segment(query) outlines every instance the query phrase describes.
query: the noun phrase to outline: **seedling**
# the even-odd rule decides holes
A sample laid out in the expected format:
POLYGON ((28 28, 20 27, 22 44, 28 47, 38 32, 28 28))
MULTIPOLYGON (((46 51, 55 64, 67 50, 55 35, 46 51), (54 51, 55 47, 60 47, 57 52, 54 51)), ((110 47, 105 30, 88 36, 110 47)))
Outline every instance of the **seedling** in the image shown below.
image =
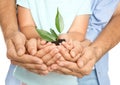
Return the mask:
POLYGON ((39 34, 41 38, 49 42, 56 43, 54 44, 59 45, 60 42, 61 44, 61 42, 66 40, 62 39, 58 39, 58 37, 59 35, 60 33, 61 34, 64 28, 64 23, 63 18, 60 13, 58 7, 57 9, 57 13, 55 19, 55 25, 58 32, 59 33, 58 35, 52 28, 50 28, 50 32, 47 31, 43 29, 36 29, 39 34))

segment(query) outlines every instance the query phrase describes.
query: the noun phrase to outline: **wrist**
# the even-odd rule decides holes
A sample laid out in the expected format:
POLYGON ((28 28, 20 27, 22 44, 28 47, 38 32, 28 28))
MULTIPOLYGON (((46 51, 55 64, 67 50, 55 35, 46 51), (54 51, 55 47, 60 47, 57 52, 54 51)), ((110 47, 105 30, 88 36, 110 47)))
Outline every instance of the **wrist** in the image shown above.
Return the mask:
POLYGON ((5 37, 5 41, 6 43, 10 40, 17 42, 15 40, 19 41, 19 40, 23 42, 24 44, 26 42, 26 38, 24 34, 18 31, 9 31, 9 34, 5 37))
POLYGON ((5 32, 2 33, 4 33, 4 37, 5 41, 9 39, 16 34, 20 32, 17 30, 9 30, 5 32))
POLYGON ((86 39, 82 41, 81 42, 81 43, 83 47, 87 47, 91 45, 92 43, 90 40, 86 39))
POLYGON ((98 61, 103 55, 104 54, 102 48, 98 46, 95 46, 92 44, 89 46, 92 47, 94 50, 96 57, 96 61, 98 61))

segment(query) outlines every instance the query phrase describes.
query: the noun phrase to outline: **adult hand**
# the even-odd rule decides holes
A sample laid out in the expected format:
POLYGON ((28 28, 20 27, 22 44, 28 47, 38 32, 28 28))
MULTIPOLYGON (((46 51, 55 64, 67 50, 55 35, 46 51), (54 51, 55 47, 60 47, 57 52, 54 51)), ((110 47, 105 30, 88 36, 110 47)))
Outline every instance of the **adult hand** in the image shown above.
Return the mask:
POLYGON ((41 66, 40 65, 42 62, 42 60, 36 57, 30 56, 32 55, 25 54, 26 51, 25 46, 26 39, 24 35, 20 32, 16 32, 14 33, 6 39, 7 51, 7 55, 9 59, 10 59, 12 64, 17 65, 24 67, 28 69, 36 69, 34 68, 39 69, 40 69, 41 66))
POLYGON ((77 76, 78 77, 82 77, 86 75, 90 74, 93 69, 94 66, 97 61, 96 49, 95 51, 95 49, 91 47, 87 47, 87 49, 86 47, 84 53, 78 60, 76 64, 76 62, 64 61, 59 61, 57 66, 56 64, 56 68, 54 65, 53 68, 54 68, 58 71, 59 71, 64 74, 77 76))
POLYGON ((58 65, 56 64, 53 65, 52 68, 57 71, 58 71, 64 74, 77 76, 78 77, 84 77, 82 76, 90 74, 93 68, 93 67, 97 61, 98 60, 97 57, 99 55, 96 55, 97 50, 90 46, 86 47, 85 46, 84 52, 80 58, 78 60, 76 64, 76 62, 64 61, 58 61, 58 65))
POLYGON ((10 60, 15 60, 16 56, 19 55, 20 56, 24 54, 26 50, 25 49, 25 45, 26 39, 24 35, 20 32, 16 32, 12 34, 6 39, 7 53, 7 55, 10 60))

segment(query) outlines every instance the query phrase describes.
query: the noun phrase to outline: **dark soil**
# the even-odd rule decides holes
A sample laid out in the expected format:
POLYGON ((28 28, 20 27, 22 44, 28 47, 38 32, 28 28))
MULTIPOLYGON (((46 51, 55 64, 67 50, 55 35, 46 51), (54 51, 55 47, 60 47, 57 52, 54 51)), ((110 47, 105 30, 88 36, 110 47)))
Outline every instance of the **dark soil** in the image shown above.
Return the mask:
POLYGON ((66 40, 64 39, 59 39, 56 41, 51 42, 54 43, 56 45, 58 45, 64 41, 66 40))

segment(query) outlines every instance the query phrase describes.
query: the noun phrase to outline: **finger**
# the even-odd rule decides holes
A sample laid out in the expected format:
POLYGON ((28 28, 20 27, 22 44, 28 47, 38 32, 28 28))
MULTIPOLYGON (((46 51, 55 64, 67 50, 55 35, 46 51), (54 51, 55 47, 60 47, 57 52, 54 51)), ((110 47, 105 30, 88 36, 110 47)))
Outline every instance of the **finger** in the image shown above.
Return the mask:
POLYGON ((7 55, 8 59, 15 60, 16 57, 18 57, 13 43, 12 40, 8 40, 6 41, 7 49, 7 55))
POLYGON ((73 62, 79 61, 77 60, 81 57, 81 53, 79 54, 78 54, 73 58, 73 62))
POLYGON ((57 61, 57 64, 62 67, 66 68, 72 71, 73 72, 80 72, 80 70, 77 64, 73 62, 65 61, 57 61))
POLYGON ((92 58, 93 57, 91 51, 87 50, 86 49, 82 56, 78 59, 78 65, 80 68, 87 64, 92 58))
POLYGON ((41 58, 42 57, 49 53, 49 52, 55 48, 56 48, 56 46, 52 44, 53 45, 50 45, 44 48, 39 50, 36 54, 36 56, 41 58))
POLYGON ((63 58, 64 56, 64 59, 72 61, 73 58, 71 56, 66 48, 65 48, 61 45, 59 46, 58 47, 59 51, 61 54, 63 58))
POLYGON ((13 44, 14 42, 15 48, 16 50, 18 55, 20 55, 20 56, 24 54, 25 52, 26 51, 24 45, 25 47, 26 38, 23 34, 19 32, 20 33, 16 33, 14 37, 12 38, 13 44))
POLYGON ((82 76, 89 75, 91 73, 95 64, 95 60, 93 59, 89 61, 85 66, 81 68, 81 73, 84 75, 82 76))
POLYGON ((48 42, 46 41, 41 39, 37 39, 37 46, 39 50, 44 48, 52 44, 50 43, 52 42, 48 42))
POLYGON ((21 67, 23 67, 27 69, 38 70, 42 70, 43 71, 47 70, 47 66, 44 64, 36 64, 24 63, 13 61, 10 62, 14 65, 17 65, 21 67))
POLYGON ((75 72, 73 72, 70 70, 66 68, 58 66, 56 70, 58 72, 65 75, 71 75, 76 76, 80 78, 84 76, 83 75, 79 73, 75 72))
POLYGON ((36 54, 37 50, 37 40, 33 38, 29 40, 28 40, 26 44, 27 50, 29 54, 34 55, 36 54))
POLYGON ((73 46, 71 39, 70 41, 64 42, 62 42, 62 44, 66 49, 70 50, 74 47, 73 46))
POLYGON ((31 69, 27 69, 27 70, 37 74, 40 75, 47 75, 49 73, 46 69, 46 71, 36 70, 31 69))
POLYGON ((21 57, 17 57, 13 60, 23 63, 27 63, 36 64, 42 64, 43 62, 41 59, 35 56, 30 55, 26 54, 22 55, 21 57))
POLYGON ((56 53, 57 54, 59 51, 59 50, 55 48, 56 49, 54 49, 51 51, 49 51, 51 52, 42 57, 42 60, 46 63, 54 57, 56 53))
POLYGON ((48 66, 53 64, 54 63, 58 60, 60 59, 61 55, 59 53, 57 54, 45 64, 49 65, 48 66))
POLYGON ((82 52, 83 48, 81 44, 79 43, 81 42, 75 41, 74 41, 73 45, 74 45, 73 49, 71 49, 70 53, 72 57, 75 57, 82 52))

